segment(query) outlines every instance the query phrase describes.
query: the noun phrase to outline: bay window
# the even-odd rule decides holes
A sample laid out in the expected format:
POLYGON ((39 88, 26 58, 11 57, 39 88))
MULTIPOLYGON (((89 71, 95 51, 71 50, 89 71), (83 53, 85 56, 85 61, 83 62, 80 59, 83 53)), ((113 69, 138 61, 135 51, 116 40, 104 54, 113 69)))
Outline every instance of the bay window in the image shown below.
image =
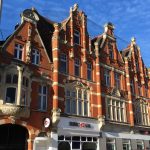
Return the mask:
POLYGON ((125 122, 126 122, 126 113, 125 102, 117 99, 110 98, 106 98, 106 102, 107 106, 106 105, 107 113, 107 119, 114 121, 125 122))
POLYGON ((85 90, 87 89, 81 88, 77 88, 72 86, 72 87, 67 88, 69 87, 67 87, 65 91, 65 97, 66 101, 65 106, 65 111, 67 114, 71 114, 84 116, 88 116, 89 114, 89 91, 85 90))
POLYGON ((135 117, 134 115, 135 121, 135 123, 141 125, 147 125, 148 127, 149 123, 149 119, 148 110, 149 109, 148 102, 147 102, 143 100, 135 100, 134 103, 134 113, 135 117))

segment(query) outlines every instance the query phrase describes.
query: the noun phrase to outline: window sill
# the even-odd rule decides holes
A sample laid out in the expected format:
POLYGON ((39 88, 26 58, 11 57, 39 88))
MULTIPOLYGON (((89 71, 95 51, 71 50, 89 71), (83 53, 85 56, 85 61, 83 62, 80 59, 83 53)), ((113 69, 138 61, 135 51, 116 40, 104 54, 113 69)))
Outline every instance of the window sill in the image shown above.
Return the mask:
POLYGON ((32 109, 32 111, 44 113, 47 113, 47 110, 34 109, 32 109))
POLYGON ((113 121, 115 120, 106 119, 106 122, 113 124, 128 125, 130 124, 127 122, 113 121))

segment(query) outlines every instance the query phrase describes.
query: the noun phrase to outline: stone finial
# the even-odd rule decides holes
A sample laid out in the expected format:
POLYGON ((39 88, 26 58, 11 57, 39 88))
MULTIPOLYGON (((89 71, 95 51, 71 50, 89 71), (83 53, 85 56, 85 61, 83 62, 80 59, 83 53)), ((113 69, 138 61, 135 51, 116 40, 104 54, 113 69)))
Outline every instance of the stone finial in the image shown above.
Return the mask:
POLYGON ((30 9, 33 11, 37 10, 33 7, 30 9))
POLYGON ((115 29, 114 25, 110 22, 109 22, 105 24, 104 27, 104 32, 109 35, 112 36, 114 36, 113 33, 114 28, 115 29))
POLYGON ((78 3, 74 4, 73 9, 73 11, 76 11, 78 8, 78 4, 76 4, 78 3))
POLYGON ((134 44, 136 44, 136 38, 134 37, 131 38, 131 43, 134 44))

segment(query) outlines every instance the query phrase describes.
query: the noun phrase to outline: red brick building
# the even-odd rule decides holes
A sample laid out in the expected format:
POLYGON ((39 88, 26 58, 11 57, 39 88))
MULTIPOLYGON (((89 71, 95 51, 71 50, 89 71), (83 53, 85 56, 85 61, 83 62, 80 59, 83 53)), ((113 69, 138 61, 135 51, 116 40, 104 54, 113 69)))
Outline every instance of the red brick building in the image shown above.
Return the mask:
POLYGON ((76 3, 70 10, 70 16, 60 23, 55 23, 42 16, 34 9, 26 9, 21 15, 21 24, 15 27, 15 31, 5 41, 1 42, 0 61, 0 137, 0 149, 34 149, 39 150, 44 149, 75 150, 73 149, 94 150, 116 149, 123 150, 140 149, 150 147, 150 139, 149 135, 150 131, 149 112, 149 80, 150 74, 145 66, 140 53, 140 49, 137 45, 134 37, 125 50, 119 51, 117 47, 117 39, 114 35, 114 27, 112 23, 105 24, 103 33, 92 39, 89 36, 87 25, 87 17, 83 11, 78 10, 78 6, 76 3))

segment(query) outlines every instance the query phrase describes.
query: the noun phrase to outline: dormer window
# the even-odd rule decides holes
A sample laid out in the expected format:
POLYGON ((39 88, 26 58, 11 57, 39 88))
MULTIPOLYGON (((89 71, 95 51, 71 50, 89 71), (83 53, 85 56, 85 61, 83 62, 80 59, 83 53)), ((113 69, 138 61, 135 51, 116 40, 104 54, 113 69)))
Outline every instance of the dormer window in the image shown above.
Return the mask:
POLYGON ((20 60, 22 60, 23 46, 20 44, 15 44, 14 54, 14 58, 20 60))
POLYGON ((74 43, 79 45, 80 43, 80 32, 76 30, 74 32, 74 43))
POLYGON ((78 85, 81 83, 70 83, 70 84, 69 86, 69 82, 66 86, 65 97, 66 101, 65 106, 65 111, 67 114, 76 115, 85 116, 89 116, 89 94, 90 90, 85 87, 81 86, 78 85))
POLYGON ((113 45, 109 43, 108 45, 109 55, 110 59, 114 59, 113 46, 113 45))
POLYGON ((38 50, 37 49, 33 49, 32 52, 32 64, 37 65, 39 65, 40 61, 40 54, 38 50))
POLYGON ((140 70, 139 69, 139 65, 138 62, 135 63, 136 67, 136 71, 140 70))

